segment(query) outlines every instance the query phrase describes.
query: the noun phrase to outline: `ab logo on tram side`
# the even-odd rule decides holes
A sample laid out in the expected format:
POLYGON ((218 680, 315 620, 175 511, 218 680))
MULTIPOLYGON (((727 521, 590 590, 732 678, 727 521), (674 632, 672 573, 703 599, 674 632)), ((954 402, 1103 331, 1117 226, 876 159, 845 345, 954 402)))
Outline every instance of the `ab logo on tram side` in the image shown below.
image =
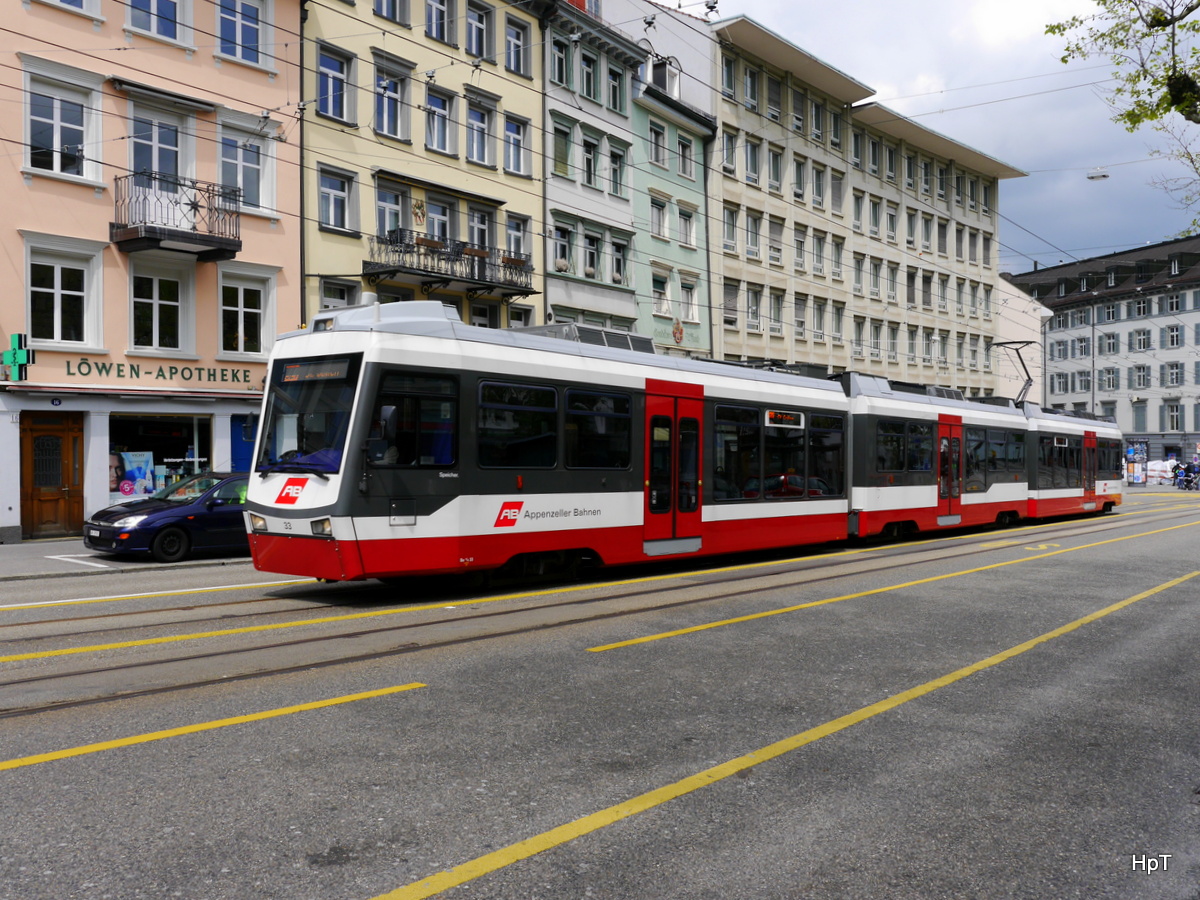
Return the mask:
POLYGON ((493 527, 511 527, 516 525, 523 506, 523 501, 517 502, 510 501, 502 504, 493 527))

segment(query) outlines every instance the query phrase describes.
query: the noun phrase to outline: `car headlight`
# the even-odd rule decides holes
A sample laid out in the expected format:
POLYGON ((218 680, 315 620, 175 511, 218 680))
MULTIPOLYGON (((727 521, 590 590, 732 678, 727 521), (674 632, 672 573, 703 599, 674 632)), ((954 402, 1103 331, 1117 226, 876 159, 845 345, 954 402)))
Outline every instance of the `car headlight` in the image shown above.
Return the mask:
POLYGON ((267 531, 267 520, 256 513, 250 513, 250 527, 255 531, 267 531))
POLYGON ((119 530, 127 530, 134 529, 142 521, 147 518, 147 515, 132 515, 115 521, 111 526, 119 530))

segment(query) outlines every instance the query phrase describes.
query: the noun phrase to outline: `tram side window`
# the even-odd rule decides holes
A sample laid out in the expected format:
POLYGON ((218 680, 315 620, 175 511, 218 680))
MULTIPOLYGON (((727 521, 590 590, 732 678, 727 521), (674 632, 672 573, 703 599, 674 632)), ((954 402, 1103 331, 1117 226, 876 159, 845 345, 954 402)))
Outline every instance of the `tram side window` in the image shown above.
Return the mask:
POLYGON ((933 427, 931 423, 919 422, 910 422, 907 429, 908 433, 908 471, 932 471, 933 451, 933 427))
MULTIPOLYGON (((810 496, 819 496, 827 493, 827 485, 817 479, 806 477, 805 457, 806 453, 805 429, 801 426, 767 426, 763 428, 765 446, 762 494, 768 499, 794 499, 810 496)), ((795 413, 791 417, 796 423, 804 423, 803 414, 795 413)))
POLYGON ((714 481, 712 495, 716 501, 743 499, 747 490, 751 491, 750 499, 758 497, 757 483, 760 476, 759 453, 761 430, 761 413, 755 408, 716 406, 713 439, 714 481))
POLYGON ((630 466, 632 439, 631 397, 627 395, 568 390, 566 394, 565 438, 565 463, 568 468, 626 469, 630 466))
POLYGON ((477 430, 479 464, 483 467, 512 468, 553 468, 557 461, 557 395, 555 389, 530 385, 485 382, 480 384, 477 430))
POLYGON ((964 490, 968 492, 977 492, 986 491, 987 485, 987 455, 988 449, 986 432, 982 429, 974 428, 964 428, 964 435, 965 452, 964 457, 964 490))
POLYGON ((386 374, 382 380, 373 410, 371 431, 367 441, 368 460, 377 465, 447 467, 457 463, 457 380, 452 378, 403 374, 386 374))
POLYGON ((1069 438, 1067 447, 1065 449, 1065 464, 1066 486, 1074 488, 1082 487, 1082 440, 1078 438, 1069 438))
POLYGON ((1008 434, 1006 449, 1007 471, 1018 474, 1025 473, 1025 433, 1012 433, 1008 434))
POLYGON ((878 472, 897 472, 904 471, 906 467, 906 451, 905 440, 906 430, 905 423, 901 421, 879 421, 877 425, 876 442, 878 472))
POLYGON ((809 483, 813 484, 814 478, 828 487, 827 495, 837 496, 844 494, 844 422, 842 416, 814 415, 810 416, 808 433, 809 439, 809 483))

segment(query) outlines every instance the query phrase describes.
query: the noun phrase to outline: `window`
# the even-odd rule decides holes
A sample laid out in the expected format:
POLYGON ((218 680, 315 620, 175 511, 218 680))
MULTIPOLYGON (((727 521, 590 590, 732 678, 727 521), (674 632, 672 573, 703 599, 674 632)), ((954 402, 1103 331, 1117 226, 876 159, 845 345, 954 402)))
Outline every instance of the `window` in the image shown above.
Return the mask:
POLYGON ((453 16, 450 4, 453 0, 426 0, 426 23, 425 32, 428 37, 447 43, 452 42, 451 25, 453 16))
POLYGON ((628 469, 632 456, 632 403, 629 395, 573 390, 567 390, 565 398, 565 463, 568 468, 628 469))
POLYGON ((559 272, 569 272, 571 266, 574 231, 567 226, 555 225, 552 235, 552 250, 555 263, 555 270, 559 272))
POLYGON ((815 207, 823 207, 825 196, 825 169, 817 166, 812 166, 812 202, 815 207))
POLYGON ((468 54, 480 58, 492 59, 493 54, 493 10, 481 3, 471 2, 467 4, 466 23, 465 49, 468 54))
POLYGON ((664 201, 657 199, 651 199, 650 206, 650 230, 652 235, 663 238, 667 238, 666 225, 666 205, 664 201))
POLYGON ((372 433, 367 443, 367 455, 371 464, 408 467, 433 466, 444 469, 455 465, 457 459, 458 385, 456 379, 438 376, 409 373, 385 373, 381 379, 379 391, 372 415, 372 433))
POLYGON ((1182 326, 1178 325, 1170 325, 1165 328, 1165 343, 1168 348, 1177 348, 1183 346, 1182 326))
POLYGON ((1150 367, 1146 365, 1131 366, 1130 373, 1131 382, 1129 387, 1133 388, 1143 389, 1150 387, 1150 367))
POLYGON ((689 178, 694 177, 694 152, 692 139, 679 137, 677 147, 677 155, 678 171, 680 175, 689 178))
POLYGON ((744 70, 744 77, 743 81, 744 93, 743 100, 746 108, 752 110, 757 110, 759 101, 759 73, 757 69, 747 66, 744 70))
POLYGON ((696 288, 694 284, 684 282, 680 286, 680 301, 682 318, 687 321, 698 321, 699 317, 696 288))
POLYGON ((405 226, 405 216, 408 206, 408 196, 400 186, 381 181, 376 186, 376 218, 377 236, 387 236, 393 234, 395 230, 405 226))
POLYGON ((1184 363, 1180 362, 1173 362, 1165 365, 1165 367, 1162 378, 1164 386, 1181 386, 1184 382, 1184 363))
POLYGON ((625 74, 623 70, 615 67, 610 67, 608 73, 608 105, 610 109, 619 112, 625 112, 625 74))
POLYGON ((376 65, 375 92, 375 117, 374 128, 376 132, 398 139, 408 139, 407 89, 409 84, 406 74, 378 61, 376 65))
POLYGON ((180 12, 188 7, 177 0, 130 0, 128 7, 128 23, 130 28, 172 41, 183 40, 182 30, 184 26, 180 19, 180 12))
POLYGON ((649 126, 649 132, 650 162, 657 165, 666 166, 666 130, 664 126, 651 122, 649 126))
POLYGON ((736 82, 736 62, 733 58, 723 55, 722 60, 721 91, 724 96, 731 99, 735 96, 736 82))
POLYGON ((485 382, 480 384, 477 428, 478 440, 478 459, 480 467, 533 468, 551 468, 557 463, 557 395, 554 389, 525 384, 506 384, 485 382))
POLYGON ((602 242, 602 237, 587 232, 584 236, 583 248, 584 252, 584 275, 588 278, 596 278, 600 272, 600 265, 602 242))
POLYGON ((263 138, 249 133, 236 132, 228 127, 223 127, 220 144, 221 162, 220 174, 222 186, 240 188, 241 205, 243 209, 260 209, 267 205, 264 201, 265 171, 269 151, 263 138))
POLYGON ((723 249, 727 252, 736 252, 738 245, 737 233, 738 229, 738 210, 727 206, 723 211, 723 249))
POLYGON ((451 137, 450 121, 452 113, 452 101, 450 97, 430 91, 427 95, 426 108, 426 148, 448 154, 454 152, 451 137))
POLYGON ((793 195, 796 200, 803 200, 805 195, 806 179, 806 160, 801 157, 793 157, 793 195))
POLYGON ((612 262, 612 283, 617 284, 629 284, 627 268, 628 252, 628 244, 623 240, 613 240, 611 244, 612 262))
POLYGON ((670 316, 672 312, 667 278, 661 275, 655 274, 652 278, 652 295, 654 303, 654 312, 658 315, 670 316))
POLYGON ((519 75, 529 75, 529 26, 514 19, 509 19, 504 29, 504 68, 519 75))
POLYGON ((34 83, 29 95, 29 166, 35 169, 64 175, 83 176, 85 165, 85 114, 89 101, 85 93, 56 85, 34 83))
POLYGON ((1100 340, 1100 353, 1103 355, 1113 355, 1120 352, 1120 335, 1117 333, 1106 333, 1101 335, 1100 340))
POLYGON ((594 57, 583 53, 580 57, 580 93, 589 100, 600 100, 600 85, 596 76, 596 62, 594 57))
POLYGON ((571 154, 572 130, 570 126, 564 125, 555 125, 553 133, 553 169, 556 176, 571 177, 571 154))
POLYGON ((694 215, 692 211, 681 207, 678 211, 678 239, 680 243, 686 246, 695 246, 695 228, 694 215))
POLYGON ((469 104, 467 112, 467 120, 466 135, 467 141, 466 156, 469 161, 486 165, 491 163, 491 128, 492 110, 475 104, 469 104))
POLYGON ((455 236, 455 223, 458 212, 452 204, 429 198, 426 204, 427 213, 426 226, 426 234, 432 239, 443 242, 447 242, 455 236))
POLYGON ((351 229, 349 219, 351 182, 350 178, 333 172, 322 171, 319 176, 319 223, 323 226, 345 230, 351 229))
POLYGON ((99 326, 97 319, 99 282, 101 275, 99 247, 92 242, 80 242, 48 238, 48 247, 30 246, 28 316, 30 338, 36 342, 98 344, 99 326))
POLYGON ((615 195, 624 195, 625 187, 624 181, 625 167, 625 154, 624 150, 610 146, 609 157, 609 191, 615 195))
POLYGON ((752 258, 760 258, 761 215, 753 213, 747 212, 746 217, 746 256, 752 258))
POLYGON ((776 192, 781 191, 783 160, 783 152, 769 147, 768 156, 768 181, 769 189, 776 192))
POLYGON ((1130 338, 1129 349, 1132 351, 1143 351, 1151 349, 1151 333, 1149 329, 1140 329, 1132 332, 1130 338))
POLYGON ((746 289, 747 301, 747 327, 752 330, 761 330, 761 309, 762 287, 758 285, 754 285, 748 284, 746 289))
POLYGON ((550 80, 558 85, 569 86, 571 67, 571 58, 570 49, 566 41, 561 39, 554 39, 551 43, 550 80))
POLYGON ((509 215, 506 222, 505 238, 506 242, 505 247, 507 252, 519 257, 527 252, 527 237, 530 224, 526 218, 509 215))
POLYGON ((760 144, 756 141, 748 140, 744 143, 745 151, 745 179, 747 183, 757 185, 759 182, 760 168, 760 144))
POLYGON ((322 47, 318 54, 318 88, 317 109, 320 114, 343 120, 349 120, 349 107, 347 101, 347 91, 350 75, 351 63, 349 57, 331 49, 322 47))
POLYGON ((252 64, 259 64, 263 29, 261 4, 256 0, 220 0, 218 16, 219 42, 219 53, 252 64))
POLYGON ((732 175, 736 174, 736 158, 737 136, 735 133, 726 131, 722 133, 722 168, 724 173, 732 175))
POLYGON ((265 321, 269 283, 261 280, 232 276, 222 270, 221 287, 221 350, 226 353, 260 354, 264 352, 265 321))
POLYGON ((132 299, 132 345, 138 348, 175 351, 183 349, 182 332, 185 326, 185 286, 182 276, 174 271, 157 269, 139 265, 134 271, 131 281, 132 299))

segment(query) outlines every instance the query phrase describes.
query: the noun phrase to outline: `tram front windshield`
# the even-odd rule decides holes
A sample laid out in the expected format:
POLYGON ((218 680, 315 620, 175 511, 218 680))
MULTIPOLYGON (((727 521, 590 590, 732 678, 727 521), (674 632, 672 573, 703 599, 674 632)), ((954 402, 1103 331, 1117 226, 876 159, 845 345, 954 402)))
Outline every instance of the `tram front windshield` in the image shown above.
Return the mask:
POLYGON ((322 475, 339 472, 343 459, 361 366, 361 354, 343 354, 334 356, 275 360, 271 371, 255 470, 263 474, 274 471, 289 472, 304 472, 322 475))

